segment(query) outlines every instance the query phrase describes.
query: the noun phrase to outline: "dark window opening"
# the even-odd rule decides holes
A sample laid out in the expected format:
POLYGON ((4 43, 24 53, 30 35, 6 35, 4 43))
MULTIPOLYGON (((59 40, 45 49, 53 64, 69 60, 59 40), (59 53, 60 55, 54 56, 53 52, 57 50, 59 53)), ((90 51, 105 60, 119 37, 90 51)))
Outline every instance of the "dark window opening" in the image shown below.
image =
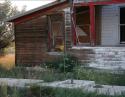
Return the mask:
POLYGON ((125 6, 124 8, 120 8, 120 41, 121 43, 125 43, 125 6))

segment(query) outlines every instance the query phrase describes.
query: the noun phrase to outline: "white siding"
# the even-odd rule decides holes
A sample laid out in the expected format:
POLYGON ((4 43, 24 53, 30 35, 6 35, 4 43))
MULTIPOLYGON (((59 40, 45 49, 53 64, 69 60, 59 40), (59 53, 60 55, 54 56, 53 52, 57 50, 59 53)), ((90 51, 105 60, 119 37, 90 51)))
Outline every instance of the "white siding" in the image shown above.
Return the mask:
POLYGON ((115 5, 114 6, 112 5, 108 6, 103 6, 101 10, 101 23, 102 21, 101 28, 101 45, 118 45, 119 43, 119 7, 115 5))

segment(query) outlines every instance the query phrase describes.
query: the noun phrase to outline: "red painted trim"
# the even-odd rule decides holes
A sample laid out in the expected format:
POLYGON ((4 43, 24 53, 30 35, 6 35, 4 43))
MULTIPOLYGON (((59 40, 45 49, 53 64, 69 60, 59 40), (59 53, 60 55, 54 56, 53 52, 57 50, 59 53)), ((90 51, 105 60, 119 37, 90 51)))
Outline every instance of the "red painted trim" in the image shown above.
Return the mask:
POLYGON ((107 5, 116 4, 120 4, 125 3, 125 0, 114 0, 110 1, 103 1, 95 2, 83 3, 79 3, 75 4, 75 7, 80 6, 89 6, 90 8, 90 37, 91 45, 94 45, 92 46, 96 45, 96 38, 95 25, 95 6, 98 5, 107 5))
POLYGON ((94 5, 105 5, 116 4, 125 3, 125 0, 120 0, 116 1, 118 0, 112 0, 114 1, 108 1, 107 2, 105 1, 100 2, 102 1, 99 2, 95 2, 94 5))
POLYGON ((76 19, 75 10, 76 12, 75 8, 74 6, 73 10, 73 14, 72 17, 74 21, 74 25, 72 21, 73 31, 73 37, 74 45, 78 44, 77 43, 77 39, 76 32, 77 34, 76 29, 76 19))
MULTIPOLYGON (((32 18, 36 17, 42 14, 46 14, 45 13, 50 11, 54 8, 59 7, 68 3, 66 0, 65 2, 57 4, 53 6, 51 6, 47 8, 37 11, 28 15, 23 16, 18 18, 14 20, 12 20, 16 23, 14 24, 18 24, 24 21, 29 20, 32 18)), ((125 3, 125 0, 113 0, 111 1, 104 1, 94 2, 90 2, 94 5, 105 5, 114 4, 125 3)), ((89 6, 89 3, 78 3, 76 4, 75 5, 75 6, 79 5, 84 6, 89 6)), ((12 22, 13 21, 11 21, 11 22, 12 22)))
POLYGON ((44 15, 49 12, 57 9, 57 7, 60 8, 58 7, 63 6, 69 2, 66 1, 49 7, 43 9, 32 13, 27 15, 23 16, 11 21, 11 22, 15 22, 15 24, 16 24, 23 23, 21 22, 27 21, 33 18, 38 18, 36 17, 44 15))
POLYGON ((125 0, 114 0, 110 1, 102 1, 94 2, 82 3, 76 3, 75 6, 89 6, 90 4, 90 3, 94 5, 105 5, 118 4, 125 3, 125 0))
POLYGON ((96 43, 96 39, 95 26, 95 7, 91 2, 89 6, 90 8, 90 37, 91 45, 93 45, 93 47, 96 43))

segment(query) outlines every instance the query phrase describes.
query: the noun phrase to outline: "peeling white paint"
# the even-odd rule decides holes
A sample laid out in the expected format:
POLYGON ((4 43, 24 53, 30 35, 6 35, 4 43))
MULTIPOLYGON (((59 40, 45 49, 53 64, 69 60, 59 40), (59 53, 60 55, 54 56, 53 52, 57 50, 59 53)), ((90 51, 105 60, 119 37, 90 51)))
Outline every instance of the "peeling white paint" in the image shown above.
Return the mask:
MULTIPOLYGON (((82 51, 86 50, 90 50, 94 53, 85 54, 88 56, 86 57, 89 57, 88 63, 87 63, 89 66, 90 67, 101 69, 117 70, 125 70, 125 47, 74 47, 71 49, 78 50, 82 50, 80 51, 84 50, 82 51)), ((86 59, 85 61, 83 57, 82 63, 83 62, 86 61, 86 59)), ((85 53, 78 53, 82 55, 83 54, 85 53)))

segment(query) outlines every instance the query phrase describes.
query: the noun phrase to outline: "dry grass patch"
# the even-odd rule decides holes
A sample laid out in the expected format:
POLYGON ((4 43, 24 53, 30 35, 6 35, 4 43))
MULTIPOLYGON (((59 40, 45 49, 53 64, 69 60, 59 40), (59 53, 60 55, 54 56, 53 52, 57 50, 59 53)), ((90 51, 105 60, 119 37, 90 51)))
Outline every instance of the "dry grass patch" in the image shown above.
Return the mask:
POLYGON ((15 65, 15 54, 6 54, 8 55, 4 55, 0 57, 0 66, 5 69, 10 69, 14 67, 15 65))

